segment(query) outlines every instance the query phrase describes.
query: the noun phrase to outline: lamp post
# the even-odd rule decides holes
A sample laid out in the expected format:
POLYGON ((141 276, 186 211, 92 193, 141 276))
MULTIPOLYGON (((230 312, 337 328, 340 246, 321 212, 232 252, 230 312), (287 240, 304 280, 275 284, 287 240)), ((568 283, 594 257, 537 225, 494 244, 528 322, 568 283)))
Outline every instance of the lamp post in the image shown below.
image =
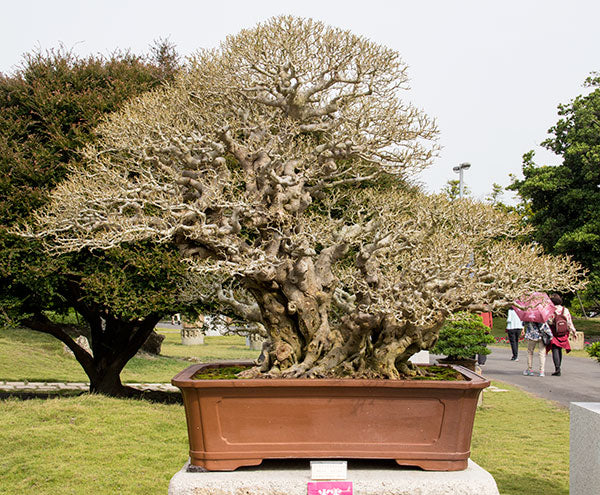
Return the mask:
POLYGON ((463 198, 463 171, 469 169, 471 165, 470 163, 465 162, 460 164, 460 165, 453 168, 453 171, 459 173, 459 198, 463 198))

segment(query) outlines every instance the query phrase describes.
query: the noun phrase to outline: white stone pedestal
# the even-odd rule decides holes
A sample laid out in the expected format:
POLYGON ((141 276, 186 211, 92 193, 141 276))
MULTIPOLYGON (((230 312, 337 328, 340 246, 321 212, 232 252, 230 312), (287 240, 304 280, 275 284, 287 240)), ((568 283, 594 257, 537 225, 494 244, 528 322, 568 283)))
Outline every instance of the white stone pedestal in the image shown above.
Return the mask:
POLYGON ((183 326, 185 327, 181 330, 181 335, 182 345, 204 345, 204 334, 201 328, 193 327, 187 327, 183 326))
POLYGON ((570 495, 590 495, 598 492, 600 481, 600 402, 589 403, 577 402, 571 402, 570 408, 570 495))
MULTIPOLYGON (((499 491, 492 476, 471 460, 465 471, 446 472, 434 472, 403 468, 399 466, 393 461, 380 460, 376 461, 349 460, 347 480, 353 482, 353 494, 361 495, 499 495, 499 491)), ((168 491, 169 495, 306 495, 311 473, 309 460, 290 460, 274 461, 266 461, 260 466, 249 468, 241 468, 232 472, 187 472, 187 463, 171 480, 168 491)))

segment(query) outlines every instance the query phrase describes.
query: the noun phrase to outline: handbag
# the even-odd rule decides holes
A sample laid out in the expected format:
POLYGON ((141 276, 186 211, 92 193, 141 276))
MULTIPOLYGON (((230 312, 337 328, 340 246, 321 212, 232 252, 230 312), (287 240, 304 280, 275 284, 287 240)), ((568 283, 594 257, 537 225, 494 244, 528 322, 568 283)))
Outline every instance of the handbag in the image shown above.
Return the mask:
POLYGON ((545 325, 540 329, 541 339, 544 345, 549 345, 553 337, 552 332, 549 327, 545 325))

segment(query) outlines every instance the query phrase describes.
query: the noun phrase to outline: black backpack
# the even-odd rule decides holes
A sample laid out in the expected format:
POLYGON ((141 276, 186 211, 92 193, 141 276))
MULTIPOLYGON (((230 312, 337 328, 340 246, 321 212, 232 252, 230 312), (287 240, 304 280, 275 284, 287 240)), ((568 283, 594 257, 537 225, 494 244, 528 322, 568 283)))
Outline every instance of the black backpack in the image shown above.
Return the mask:
POLYGON ((556 337, 561 337, 567 335, 569 332, 568 322, 566 317, 564 315, 564 308, 561 314, 557 312, 554 317, 554 333, 556 337))

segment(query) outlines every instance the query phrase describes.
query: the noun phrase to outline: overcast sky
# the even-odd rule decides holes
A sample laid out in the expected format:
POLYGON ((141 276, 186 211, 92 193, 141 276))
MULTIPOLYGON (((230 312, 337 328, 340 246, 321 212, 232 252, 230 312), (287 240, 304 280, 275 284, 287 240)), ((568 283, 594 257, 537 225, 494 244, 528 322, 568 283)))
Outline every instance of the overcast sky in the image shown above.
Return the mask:
POLYGON ((505 0, 499 1, 433 0, 405 1, 303 0, 294 2, 261 0, 200 1, 184 0, 22 0, 2 3, 0 41, 0 72, 11 73, 29 50, 54 48, 61 44, 81 55, 96 53, 107 54, 118 48, 143 53, 157 38, 169 38, 183 56, 201 48, 214 47, 227 35, 275 15, 290 14, 313 18, 346 29, 397 50, 408 64, 412 90, 404 96, 437 120, 441 133, 442 151, 435 164, 420 177, 427 190, 438 191, 448 180, 459 178, 451 169, 463 161, 473 165, 465 174, 465 181, 476 197, 482 198, 491 191, 493 182, 508 186, 510 173, 521 175, 521 155, 531 149, 536 150, 537 161, 546 164, 557 164, 560 160, 539 147, 549 129, 557 120, 557 105, 585 92, 582 83, 589 73, 600 69, 600 53, 597 28, 600 15, 600 2, 592 0, 505 0))

